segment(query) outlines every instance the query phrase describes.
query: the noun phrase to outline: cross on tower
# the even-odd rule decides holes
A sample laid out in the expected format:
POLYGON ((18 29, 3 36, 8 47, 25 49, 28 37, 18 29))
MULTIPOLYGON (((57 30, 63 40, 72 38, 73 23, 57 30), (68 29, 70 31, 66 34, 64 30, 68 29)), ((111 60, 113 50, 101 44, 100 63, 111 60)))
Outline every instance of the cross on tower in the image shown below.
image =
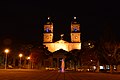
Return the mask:
POLYGON ((64 34, 59 35, 61 36, 61 41, 63 38, 64 34))

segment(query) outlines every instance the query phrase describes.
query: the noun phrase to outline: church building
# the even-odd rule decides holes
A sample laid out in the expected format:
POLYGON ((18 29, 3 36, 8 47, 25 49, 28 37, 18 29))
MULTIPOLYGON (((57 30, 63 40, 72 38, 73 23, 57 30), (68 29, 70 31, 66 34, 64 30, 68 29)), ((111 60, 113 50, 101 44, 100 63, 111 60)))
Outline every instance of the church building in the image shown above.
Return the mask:
POLYGON ((53 24, 54 24, 51 20, 49 16, 48 18, 48 22, 47 20, 46 24, 44 24, 44 28, 43 39, 43 45, 45 45, 51 53, 51 56, 44 62, 47 64, 49 63, 48 67, 49 65, 49 67, 53 67, 57 68, 61 66, 61 62, 60 62, 63 58, 65 61, 66 55, 64 55, 70 52, 70 51, 75 49, 80 50, 81 50, 81 42, 80 35, 81 37, 80 33, 81 35, 80 30, 80 23, 78 22, 77 21, 75 16, 71 22, 71 27, 70 25, 71 30, 70 33, 70 37, 71 41, 69 42, 68 42, 64 40, 63 39, 64 34, 59 35, 61 36, 61 39, 55 42, 53 42, 53 38, 54 34, 53 35, 54 28, 53 24))
POLYGON ((53 38, 54 34, 53 35, 54 27, 52 21, 51 22, 50 17, 48 17, 48 21, 45 25, 44 23, 44 30, 43 37, 44 35, 43 40, 43 45, 44 45, 49 48, 47 49, 51 52, 54 52, 60 49, 62 49, 69 52, 70 51, 74 49, 79 49, 80 51, 81 47, 80 33, 81 35, 80 30, 80 25, 77 21, 75 16, 72 22, 71 20, 71 27, 70 25, 71 31, 70 35, 71 37, 71 42, 68 42, 64 40, 63 40, 62 36, 63 38, 64 34, 61 34, 61 39, 59 41, 53 42, 53 38))

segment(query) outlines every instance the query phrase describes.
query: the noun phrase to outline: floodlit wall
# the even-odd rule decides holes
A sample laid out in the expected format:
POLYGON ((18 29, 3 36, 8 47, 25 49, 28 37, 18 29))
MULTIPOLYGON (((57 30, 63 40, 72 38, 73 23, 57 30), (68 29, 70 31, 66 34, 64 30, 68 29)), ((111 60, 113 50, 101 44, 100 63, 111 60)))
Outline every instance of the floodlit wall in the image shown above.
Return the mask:
POLYGON ((47 48, 48 46, 48 50, 51 52, 58 51, 56 50, 62 49, 66 51, 70 51, 74 49, 81 49, 81 43, 69 43, 62 40, 58 41, 54 43, 44 43, 44 46, 45 44, 47 48))

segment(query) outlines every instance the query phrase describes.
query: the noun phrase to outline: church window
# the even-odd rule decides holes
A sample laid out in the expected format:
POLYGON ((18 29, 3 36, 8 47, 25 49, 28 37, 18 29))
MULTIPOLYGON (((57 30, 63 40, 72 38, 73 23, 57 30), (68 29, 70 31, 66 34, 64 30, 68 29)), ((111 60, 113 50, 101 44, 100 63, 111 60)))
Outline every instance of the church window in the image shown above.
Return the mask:
POLYGON ((49 27, 48 29, 47 27, 46 32, 50 32, 49 27))
POLYGON ((77 32, 77 30, 78 29, 74 28, 74 32, 77 32))

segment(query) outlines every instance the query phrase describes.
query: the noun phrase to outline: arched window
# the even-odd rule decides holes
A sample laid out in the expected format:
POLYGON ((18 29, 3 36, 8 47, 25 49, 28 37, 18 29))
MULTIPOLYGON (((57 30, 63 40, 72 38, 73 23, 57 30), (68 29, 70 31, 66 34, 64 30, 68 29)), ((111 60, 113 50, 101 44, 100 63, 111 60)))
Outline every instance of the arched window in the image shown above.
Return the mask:
POLYGON ((74 32, 77 32, 78 31, 75 27, 74 30, 74 32))

